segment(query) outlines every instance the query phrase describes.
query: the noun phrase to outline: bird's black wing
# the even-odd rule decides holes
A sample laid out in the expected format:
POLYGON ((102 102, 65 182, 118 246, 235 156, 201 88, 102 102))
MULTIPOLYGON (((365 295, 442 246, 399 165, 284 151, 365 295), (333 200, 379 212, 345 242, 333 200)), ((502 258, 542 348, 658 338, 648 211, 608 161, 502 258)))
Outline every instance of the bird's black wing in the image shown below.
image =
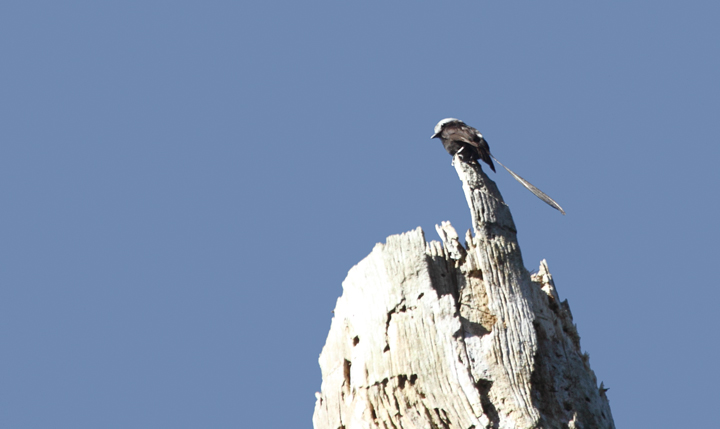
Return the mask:
POLYGON ((449 140, 461 142, 468 144, 473 144, 474 133, 467 126, 456 124, 449 124, 444 127, 441 137, 449 140))
POLYGON ((494 172, 496 171, 494 165, 490 156, 490 152, 488 143, 476 129, 463 124, 464 125, 448 125, 444 131, 443 136, 447 139, 464 143, 470 146, 473 150, 478 158, 487 163, 494 172))
POLYGON ((466 127, 469 128, 468 132, 471 136, 472 140, 471 144, 475 147, 478 153, 480 159, 489 165, 494 172, 496 171, 493 163, 491 157, 489 146, 487 142, 481 134, 477 129, 470 127, 466 127))

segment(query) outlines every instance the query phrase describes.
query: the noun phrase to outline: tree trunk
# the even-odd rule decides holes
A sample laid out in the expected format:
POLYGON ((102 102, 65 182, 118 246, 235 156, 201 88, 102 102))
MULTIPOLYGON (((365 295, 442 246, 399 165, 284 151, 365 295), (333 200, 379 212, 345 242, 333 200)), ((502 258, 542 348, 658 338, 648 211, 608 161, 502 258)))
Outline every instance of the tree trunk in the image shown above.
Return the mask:
POLYGON ((460 244, 458 235, 448 221, 436 227, 444 243, 426 242, 421 228, 388 238, 386 244, 377 244, 369 256, 352 268, 343 284, 343 295, 338 299, 328 338, 319 359, 323 378, 321 391, 317 396, 313 421, 315 429, 395 428, 558 428, 615 429, 604 387, 599 386, 583 352, 567 301, 560 302, 545 260, 541 262, 539 272, 532 276, 524 267, 511 214, 497 188, 477 164, 466 164, 456 158, 454 162, 471 211, 475 236, 466 233, 466 248, 460 244))

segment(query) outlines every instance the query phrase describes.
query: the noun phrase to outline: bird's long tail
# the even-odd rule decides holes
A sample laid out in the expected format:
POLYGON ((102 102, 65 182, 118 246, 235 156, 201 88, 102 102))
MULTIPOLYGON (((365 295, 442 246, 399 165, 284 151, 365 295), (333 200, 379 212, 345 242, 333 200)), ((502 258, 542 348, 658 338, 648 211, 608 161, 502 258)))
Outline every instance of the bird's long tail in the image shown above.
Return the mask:
POLYGON ((515 173, 503 164, 496 158, 491 154, 492 158, 505 169, 518 181, 540 199, 545 202, 552 207, 560 211, 564 216, 565 213, 561 206, 546 194, 536 187, 515 173))

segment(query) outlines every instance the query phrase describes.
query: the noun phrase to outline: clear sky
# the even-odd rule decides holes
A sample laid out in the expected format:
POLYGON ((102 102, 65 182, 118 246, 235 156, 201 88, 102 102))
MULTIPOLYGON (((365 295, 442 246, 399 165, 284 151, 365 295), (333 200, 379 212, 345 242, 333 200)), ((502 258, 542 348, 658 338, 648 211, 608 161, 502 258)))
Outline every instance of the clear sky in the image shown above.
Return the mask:
POLYGON ((546 257, 562 299, 568 299, 592 368, 605 384, 618 428, 715 427, 720 399, 718 254, 720 95, 720 6, 714 1, 501 2, 497 1, 417 2, 195 2, 149 0, 121 2, 3 1, 0 9, 0 428, 309 428, 321 377, 317 361, 346 272, 388 236, 422 226, 428 239, 438 239, 433 225, 449 219, 460 232, 470 227, 470 217, 457 176, 440 142, 429 138, 438 119, 458 117, 482 131, 498 159, 556 199, 568 213, 564 217, 534 197, 501 169, 493 175, 514 215, 526 266, 532 270, 546 257))

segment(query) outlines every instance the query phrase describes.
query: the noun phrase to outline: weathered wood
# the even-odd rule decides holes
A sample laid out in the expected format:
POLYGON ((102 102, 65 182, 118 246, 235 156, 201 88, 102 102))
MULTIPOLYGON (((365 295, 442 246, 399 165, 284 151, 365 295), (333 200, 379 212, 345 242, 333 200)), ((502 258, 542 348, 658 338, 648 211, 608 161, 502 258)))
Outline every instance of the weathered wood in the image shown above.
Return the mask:
POLYGON ((585 355, 580 350, 579 338, 566 300, 561 303, 545 261, 533 277, 524 267, 511 214, 495 184, 477 166, 454 160, 471 211, 475 235, 466 234, 466 246, 461 245, 457 233, 448 221, 436 228, 444 243, 426 242, 421 228, 388 238, 386 244, 377 244, 369 256, 352 268, 343 284, 343 293, 337 302, 328 339, 319 358, 323 379, 313 418, 315 429, 397 428, 614 428, 607 398, 599 387, 585 355))

